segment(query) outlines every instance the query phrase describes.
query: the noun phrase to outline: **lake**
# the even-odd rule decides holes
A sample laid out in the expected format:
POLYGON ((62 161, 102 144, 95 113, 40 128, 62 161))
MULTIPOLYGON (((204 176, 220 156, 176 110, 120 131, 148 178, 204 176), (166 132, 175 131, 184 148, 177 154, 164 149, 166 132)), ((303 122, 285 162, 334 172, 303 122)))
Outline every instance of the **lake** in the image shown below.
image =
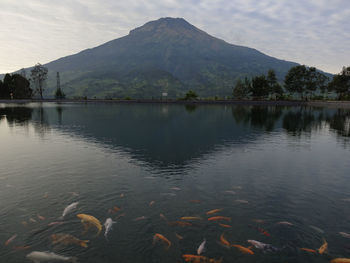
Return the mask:
POLYGON ((226 262, 327 262, 336 257, 350 257, 350 214, 350 110, 325 108, 217 105, 119 104, 77 104, 34 103, 30 104, 0 104, 0 262, 32 262, 25 256, 32 251, 51 251, 60 255, 77 257, 80 262, 184 262, 183 254, 197 254, 197 248, 206 238, 204 256, 226 262), (105 239, 103 228, 99 236, 97 228, 91 225, 86 232, 77 214, 92 215, 103 224, 108 217, 116 221, 105 239), (76 244, 55 243, 52 235, 60 233, 69 234, 83 240, 89 240, 87 248, 76 244), (246 240, 256 240, 276 247, 276 251, 264 251, 251 246, 246 240), (246 247, 255 254, 246 254, 236 247, 223 246, 222 235, 229 243, 246 247), (300 248, 318 250, 325 239, 328 243, 328 251, 322 254, 305 251, 300 248), (80 203, 61 220, 63 209, 73 202, 80 203), (157 232, 172 242, 170 246, 161 240, 152 241, 157 232))

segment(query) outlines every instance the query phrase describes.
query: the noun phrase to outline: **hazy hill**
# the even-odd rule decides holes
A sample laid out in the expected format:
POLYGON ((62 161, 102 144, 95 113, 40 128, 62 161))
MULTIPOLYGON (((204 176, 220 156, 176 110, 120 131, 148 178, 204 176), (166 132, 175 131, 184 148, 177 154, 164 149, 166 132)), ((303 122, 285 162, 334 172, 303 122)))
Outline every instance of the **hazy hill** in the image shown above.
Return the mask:
POLYGON ((151 21, 140 27, 130 31, 128 35, 108 42, 95 48, 85 50, 79 53, 56 60, 47 64, 50 74, 50 79, 48 83, 47 95, 52 95, 55 89, 55 74, 58 70, 61 75, 61 81, 64 92, 69 96, 108 97, 122 97, 129 96, 135 98, 142 98, 159 97, 162 92, 168 92, 171 97, 180 96, 190 89, 194 90, 201 96, 212 96, 217 95, 222 96, 231 95, 234 84, 238 77, 249 76, 264 73, 269 69, 274 69, 281 80, 289 68, 298 64, 277 59, 266 55, 254 49, 231 44, 211 36, 203 31, 190 24, 182 18, 162 18, 155 21, 151 21))

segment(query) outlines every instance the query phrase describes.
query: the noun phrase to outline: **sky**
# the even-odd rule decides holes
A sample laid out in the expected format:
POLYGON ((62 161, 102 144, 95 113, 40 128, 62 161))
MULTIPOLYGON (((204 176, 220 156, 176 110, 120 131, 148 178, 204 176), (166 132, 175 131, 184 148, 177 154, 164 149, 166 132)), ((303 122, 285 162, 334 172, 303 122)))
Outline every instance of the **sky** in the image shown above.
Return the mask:
POLYGON ((350 0, 205 0, 130 0, 126 1, 108 0, 0 0, 0 73, 11 72, 40 63, 44 64, 61 57, 77 53, 85 49, 94 47, 113 39, 127 35, 129 31, 144 24, 149 21, 158 19, 162 17, 182 17, 190 23, 212 35, 230 43, 254 48, 268 55, 278 58, 316 67, 329 73, 339 73, 343 65, 350 66, 350 0))

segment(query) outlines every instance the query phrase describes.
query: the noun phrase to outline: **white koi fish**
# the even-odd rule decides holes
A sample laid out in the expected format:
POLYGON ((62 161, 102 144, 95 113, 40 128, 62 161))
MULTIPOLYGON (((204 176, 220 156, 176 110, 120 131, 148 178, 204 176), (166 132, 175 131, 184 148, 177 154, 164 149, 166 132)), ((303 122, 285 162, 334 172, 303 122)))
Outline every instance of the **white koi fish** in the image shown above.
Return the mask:
POLYGON ((346 238, 350 238, 350 234, 343 232, 339 232, 340 235, 346 238))
POLYGON ((34 251, 30 253, 26 256, 26 257, 31 260, 35 263, 38 263, 51 261, 68 262, 77 263, 77 258, 75 257, 67 257, 56 254, 52 252, 44 252, 34 251))
POLYGON ((109 232, 112 228, 112 225, 115 223, 117 223, 110 218, 107 218, 104 224, 105 230, 104 236, 105 236, 107 240, 107 236, 109 232))
POLYGON ((77 208, 77 206, 79 203, 80 202, 75 202, 69 205, 65 208, 61 217, 61 219, 64 219, 65 216, 73 210, 77 208))
POLYGON ((260 249, 264 251, 275 252, 279 250, 279 249, 269 244, 267 244, 254 240, 248 240, 246 241, 255 247, 255 248, 260 249))
POLYGON ((197 250, 197 254, 200 255, 205 249, 206 239, 204 239, 202 243, 200 245, 197 250))

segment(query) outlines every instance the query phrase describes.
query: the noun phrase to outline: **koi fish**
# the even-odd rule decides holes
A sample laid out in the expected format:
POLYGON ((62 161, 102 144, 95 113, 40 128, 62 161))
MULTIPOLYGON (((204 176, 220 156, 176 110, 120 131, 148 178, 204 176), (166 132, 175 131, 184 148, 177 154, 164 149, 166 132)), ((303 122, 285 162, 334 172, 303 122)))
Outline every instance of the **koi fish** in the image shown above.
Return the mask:
POLYGON ((161 240, 162 241, 168 245, 167 248, 168 250, 171 245, 171 243, 166 237, 161 234, 156 233, 153 238, 153 246, 157 241, 161 240))
POLYGON ((266 222, 264 220, 258 219, 253 219, 252 221, 257 223, 259 224, 263 224, 266 222))
POLYGON ((197 254, 200 255, 205 249, 206 239, 204 239, 202 243, 200 245, 197 250, 197 254))
POLYGON ((31 218, 30 217, 29 221, 35 223, 37 222, 35 219, 31 218))
POLYGON ((218 224, 221 226, 227 228, 232 228, 232 226, 231 225, 223 224, 218 224))
POLYGON ((160 218, 166 221, 167 221, 167 219, 164 214, 160 213, 160 218))
POLYGON ((31 260, 35 263, 47 262, 48 261, 53 261, 68 262, 77 263, 77 258, 75 257, 67 257, 53 253, 54 252, 44 252, 34 251, 30 253, 26 256, 26 257, 31 260))
POLYGON ((28 223, 25 221, 20 222, 23 224, 21 225, 27 226, 28 223))
POLYGON ((65 222, 58 221, 56 222, 52 222, 47 225, 49 226, 60 225, 64 223, 65 222))
POLYGON ((319 254, 323 254, 327 249, 328 248, 328 244, 324 238, 323 240, 323 244, 322 245, 318 250, 319 254))
POLYGON ((208 218, 208 221, 219 221, 217 220, 231 221, 231 218, 229 217, 219 216, 216 216, 208 218))
POLYGON ((154 205, 155 201, 151 201, 149 204, 150 207, 154 205))
POLYGON ((207 215, 211 215, 219 212, 223 210, 222 208, 220 209, 214 209, 206 212, 207 215))
POLYGON ((80 203, 78 202, 74 202, 72 203, 65 208, 62 214, 61 219, 64 219, 65 216, 71 212, 72 212, 72 210, 76 209, 78 204, 80 203))
POLYGON ((241 190, 243 188, 240 186, 233 186, 232 189, 236 189, 241 190))
POLYGON ((202 202, 199 200, 189 200, 189 202, 197 204, 202 202))
POLYGON ((318 252, 316 250, 307 248, 301 248, 299 249, 307 252, 314 253, 316 254, 318 252))
POLYGON ((247 248, 243 246, 239 245, 232 244, 231 246, 234 247, 238 248, 242 253, 249 254, 253 255, 255 253, 249 248, 247 248))
POLYGON ((186 217, 187 216, 179 218, 182 220, 202 220, 202 218, 198 217, 192 217, 190 216, 186 217))
POLYGON ((250 202, 246 200, 237 199, 237 200, 234 201, 241 204, 247 204, 250 202))
POLYGON ((265 235, 266 236, 270 237, 271 236, 270 233, 262 228, 253 226, 251 225, 248 226, 257 230, 261 233, 265 235))
POLYGON ((124 196, 124 193, 121 193, 120 196, 122 198, 124 198, 125 194, 124 196))
POLYGON ((279 251, 280 249, 269 244, 267 244, 254 240, 247 240, 247 242, 251 244, 253 246, 258 249, 260 249, 264 251, 273 252, 279 251))
POLYGON ((43 196, 43 198, 48 198, 48 192, 45 192, 43 196))
POLYGON ((123 214, 120 214, 115 218, 118 219, 126 215, 125 213, 121 213, 123 214))
POLYGON ((280 225, 293 226, 293 224, 287 221, 279 221, 281 222, 276 223, 280 225))
POLYGON ((343 232, 339 232, 340 235, 346 238, 350 238, 350 234, 343 232))
POLYGON ((45 217, 42 216, 38 214, 37 217, 41 220, 45 220, 45 217))
POLYGON ((122 209, 116 206, 114 206, 112 210, 112 212, 113 214, 121 210, 122 209))
POLYGON ((177 195, 174 193, 160 193, 160 195, 165 196, 172 196, 173 197, 177 195))
POLYGON ((182 238, 184 237, 180 235, 176 233, 175 232, 176 237, 180 240, 184 239, 182 238))
POLYGON ((50 236, 52 241, 53 246, 54 245, 59 244, 66 246, 74 244, 74 245, 78 245, 85 248, 89 246, 86 244, 90 241, 88 240, 81 240, 69 234, 59 233, 57 234, 53 234, 50 236))
POLYGON ((170 188, 170 190, 181 191, 181 188, 177 187, 174 187, 170 188))
POLYGON ((26 250, 32 247, 30 246, 13 246, 13 250, 14 249, 18 251, 26 250))
POLYGON ((192 224, 188 222, 180 221, 173 221, 175 222, 171 222, 167 223, 171 226, 175 226, 174 225, 185 227, 183 226, 192 226, 192 224))
POLYGON ((81 219, 81 222, 84 226, 86 230, 88 229, 89 225, 95 226, 97 229, 98 230, 97 235, 99 235, 102 229, 102 226, 99 220, 93 216, 85 214, 78 214, 77 217, 81 219))
POLYGON ((222 263, 222 257, 220 260, 212 259, 204 256, 194 255, 186 254, 182 256, 184 258, 185 262, 200 263, 222 263))
POLYGON ((332 263, 350 263, 350 258, 337 258, 330 261, 332 263))
POLYGON ((8 246, 17 236, 17 234, 15 234, 9 238, 5 243, 5 246, 8 246))
POLYGON ((324 232, 325 231, 315 226, 311 225, 309 227, 317 232, 321 233, 322 235, 324 232))
POLYGON ((222 233, 220 237, 220 243, 224 246, 228 248, 231 246, 229 241, 226 240, 224 236, 224 233, 222 233))
POLYGON ((109 232, 112 228, 112 225, 115 223, 117 223, 110 218, 107 218, 104 224, 105 230, 105 231, 104 235, 107 240, 107 236, 109 232))
POLYGON ((236 192, 231 190, 227 190, 226 192, 225 190, 225 193, 235 195, 236 193, 236 192))
POLYGON ((138 221, 146 219, 146 217, 144 216, 140 216, 142 217, 138 217, 134 219, 132 220, 134 221, 138 221))

